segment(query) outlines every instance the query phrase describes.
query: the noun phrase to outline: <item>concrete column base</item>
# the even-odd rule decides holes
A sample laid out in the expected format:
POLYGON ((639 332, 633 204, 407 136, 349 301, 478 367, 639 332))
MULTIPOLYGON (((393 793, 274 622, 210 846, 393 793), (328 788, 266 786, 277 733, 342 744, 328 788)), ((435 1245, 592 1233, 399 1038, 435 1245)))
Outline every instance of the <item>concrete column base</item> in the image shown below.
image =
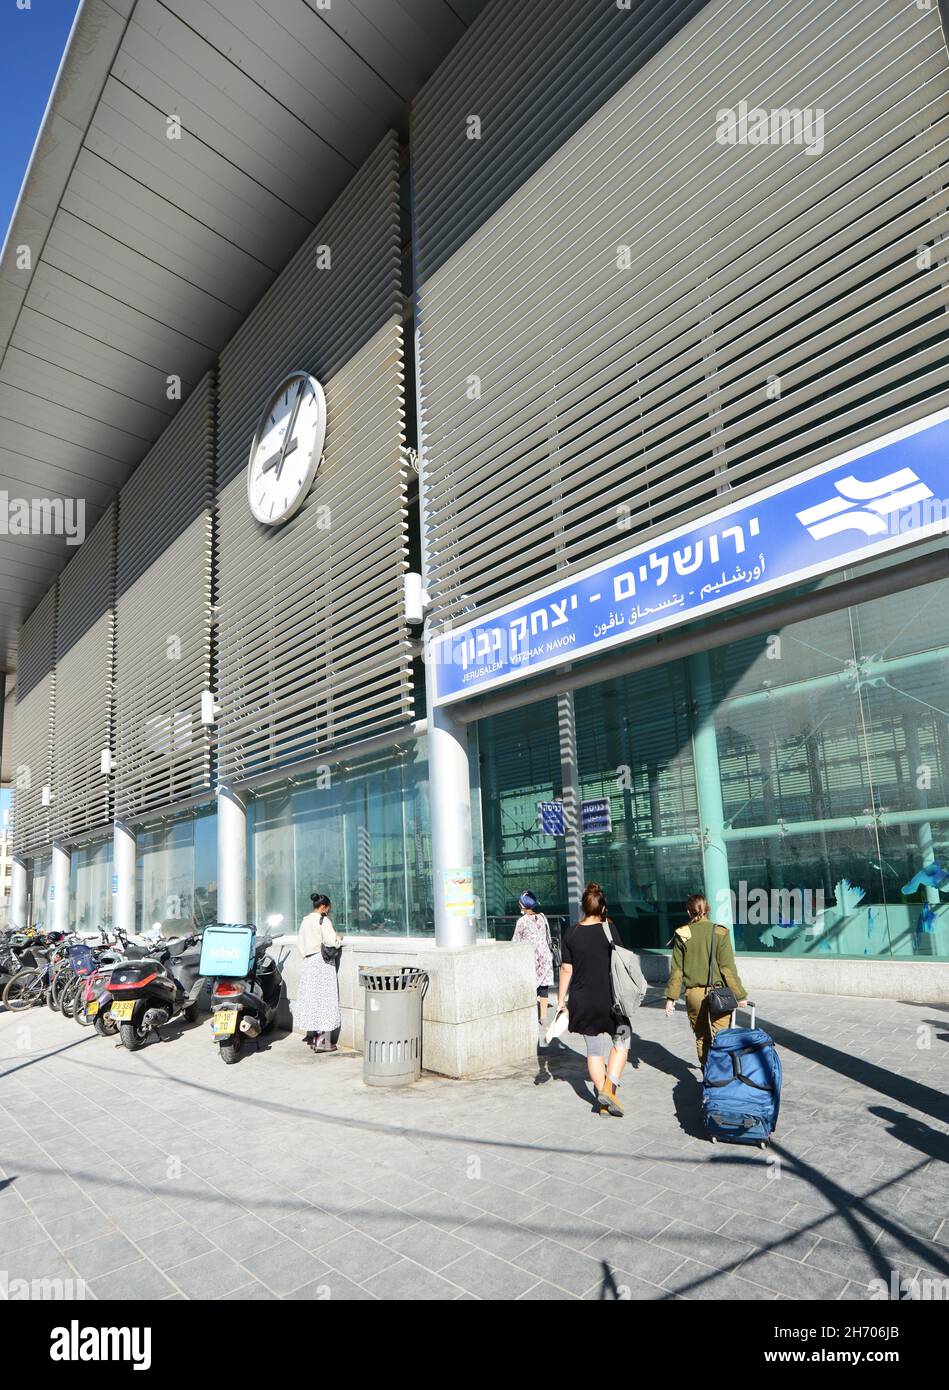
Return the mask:
MULTIPOLYGON (((949 963, 919 960, 853 959, 827 957, 740 956, 735 958, 742 981, 753 999, 755 989, 793 991, 814 994, 884 998, 920 1003, 949 1003, 949 963)), ((647 982, 664 985, 669 975, 669 957, 643 953, 640 959, 647 982)))
MULTIPOLYGON (((386 938, 347 935, 340 965, 341 1045, 363 1050, 364 991, 358 985, 359 965, 405 964, 418 966, 428 972, 430 981, 423 1008, 422 1069, 456 1078, 471 1077, 525 1061, 536 1055, 538 1031, 533 949, 525 943, 485 942, 458 948, 437 947, 431 938, 386 938)), ((278 939, 274 944, 292 1006, 296 993, 301 961, 294 936, 278 939)))

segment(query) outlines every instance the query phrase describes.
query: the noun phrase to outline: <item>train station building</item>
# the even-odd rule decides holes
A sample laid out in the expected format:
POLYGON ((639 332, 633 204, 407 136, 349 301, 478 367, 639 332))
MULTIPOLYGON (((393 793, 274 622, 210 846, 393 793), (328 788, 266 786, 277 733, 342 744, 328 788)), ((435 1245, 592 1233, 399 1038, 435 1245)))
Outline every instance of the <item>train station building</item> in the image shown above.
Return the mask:
POLYGON ((526 887, 558 927, 574 917, 585 880, 602 883, 615 922, 658 979, 687 894, 704 888, 733 935, 746 985, 949 999, 949 54, 937 3, 725 0, 400 0, 399 5, 356 0, 87 0, 80 9, 3 252, 0 276, 1 657, 6 674, 3 780, 14 788, 13 921, 130 929, 247 920, 291 936, 316 889, 332 897, 334 923, 351 940, 343 1022, 358 1043, 355 963, 401 955, 426 963, 434 1069, 460 1074, 526 1054, 537 1018, 525 949, 506 946, 526 887), (43 505, 49 526, 25 522, 22 503, 43 505))

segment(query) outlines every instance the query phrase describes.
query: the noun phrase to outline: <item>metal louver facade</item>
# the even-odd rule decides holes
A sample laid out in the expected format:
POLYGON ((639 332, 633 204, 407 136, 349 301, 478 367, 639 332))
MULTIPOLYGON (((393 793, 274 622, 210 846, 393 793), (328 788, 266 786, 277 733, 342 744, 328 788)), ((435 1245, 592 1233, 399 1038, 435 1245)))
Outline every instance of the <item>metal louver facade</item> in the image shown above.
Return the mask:
POLYGON ((56 676, 55 672, 57 588, 54 584, 21 627, 21 657, 17 681, 13 731, 14 795, 14 842, 17 853, 27 853, 50 842, 50 807, 43 804, 43 791, 52 783, 52 745, 56 676))
POLYGON ((201 695, 211 687, 211 626, 214 382, 210 373, 203 378, 149 454, 120 492, 117 558, 115 692, 115 814, 122 819, 195 796, 211 785, 209 728, 201 722, 201 695))
MULTIPOLYGON (((797 472, 949 404, 945 239, 949 210, 949 64, 938 12, 890 0, 719 0, 706 6, 576 128, 566 107, 551 111, 566 139, 521 184, 509 173, 503 205, 478 176, 479 146, 497 140, 498 183, 549 129, 528 98, 538 73, 549 72, 557 28, 538 5, 524 5, 518 44, 487 10, 418 99, 413 116, 422 456, 429 594, 439 621, 485 613, 548 582, 712 509, 724 499, 797 472), (748 107, 822 112, 821 144, 721 144, 719 112, 748 107), (465 141, 466 112, 482 112, 482 141, 465 141)), ((648 4, 627 15, 629 45, 648 41, 648 4)))
POLYGON ((101 751, 111 748, 116 512, 113 501, 59 578, 56 641, 56 703, 54 724, 51 826, 53 838, 67 839, 106 824, 111 820, 111 779, 101 771, 101 751))
POLYGON ((407 565, 406 480, 401 450, 403 434, 402 305, 400 274, 399 153, 397 137, 390 133, 369 159, 221 354, 219 373, 218 494, 219 623, 218 664, 219 719, 218 768, 221 782, 237 780, 402 723, 411 716, 410 652, 404 615, 403 574, 407 565), (261 412, 277 386, 293 370, 304 370, 320 380, 326 395, 327 423, 324 460, 302 509, 282 526, 270 528, 254 520, 248 503, 246 473, 250 447, 261 412))

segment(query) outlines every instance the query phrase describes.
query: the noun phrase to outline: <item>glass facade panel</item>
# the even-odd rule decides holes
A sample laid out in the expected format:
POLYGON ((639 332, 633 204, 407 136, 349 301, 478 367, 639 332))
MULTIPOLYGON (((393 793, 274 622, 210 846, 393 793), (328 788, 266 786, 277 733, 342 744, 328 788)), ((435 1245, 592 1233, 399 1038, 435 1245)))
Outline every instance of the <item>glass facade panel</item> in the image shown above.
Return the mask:
MULTIPOLYGON (((949 707, 943 693, 949 683, 949 583, 940 582, 785 626, 771 634, 729 643, 707 653, 578 691, 574 694, 581 801, 606 800, 610 813, 581 835, 584 875, 602 883, 625 940, 641 948, 663 947, 683 916, 685 895, 705 886, 702 849, 726 871, 739 952, 893 958, 949 958, 949 707)), ((486 895, 489 914, 515 914, 517 893, 530 886, 549 913, 567 913, 565 839, 541 832, 536 803, 563 798, 556 700, 481 721, 479 745, 486 895)))
POLYGON ((111 926, 113 915, 113 900, 111 887, 113 852, 112 839, 95 842, 73 849, 71 857, 70 909, 69 920, 71 926, 84 933, 94 934, 100 926, 107 928, 111 926))
POLYGON ((51 907, 49 900, 51 865, 51 855, 35 856, 32 862, 32 871, 30 892, 29 919, 30 924, 40 927, 49 926, 51 919, 51 907))
POLYGON ((215 918, 217 905, 216 810, 212 809, 192 816, 165 821, 137 831, 136 930, 147 931, 159 923, 168 935, 187 930, 193 925, 201 926, 215 918))
POLYGON ((375 756, 329 766, 301 783, 260 794, 254 799, 252 847, 256 920, 274 930, 295 931, 302 917, 311 910, 310 895, 319 890, 332 899, 334 924, 340 932, 418 935, 433 933, 429 804, 425 741, 408 741, 375 756))
POLYGON ((519 910, 516 899, 526 887, 533 890, 548 913, 566 913, 567 891, 566 853, 563 838, 544 833, 538 808, 540 802, 561 800, 563 792, 559 745, 557 700, 552 700, 484 720, 478 725, 478 752, 484 864, 484 901, 490 931, 499 939, 510 939, 519 910))

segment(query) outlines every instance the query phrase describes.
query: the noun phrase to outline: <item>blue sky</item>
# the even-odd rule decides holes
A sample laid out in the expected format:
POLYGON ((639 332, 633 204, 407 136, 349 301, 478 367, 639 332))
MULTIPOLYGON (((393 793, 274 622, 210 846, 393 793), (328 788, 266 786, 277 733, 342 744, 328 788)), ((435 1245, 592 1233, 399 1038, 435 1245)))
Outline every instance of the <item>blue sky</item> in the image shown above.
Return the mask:
POLYGON ((78 4, 78 0, 31 0, 29 9, 17 9, 17 0, 3 0, 0 4, 0 52, 4 54, 3 78, 0 88, 0 225, 5 236, 11 219, 20 187, 78 4))

